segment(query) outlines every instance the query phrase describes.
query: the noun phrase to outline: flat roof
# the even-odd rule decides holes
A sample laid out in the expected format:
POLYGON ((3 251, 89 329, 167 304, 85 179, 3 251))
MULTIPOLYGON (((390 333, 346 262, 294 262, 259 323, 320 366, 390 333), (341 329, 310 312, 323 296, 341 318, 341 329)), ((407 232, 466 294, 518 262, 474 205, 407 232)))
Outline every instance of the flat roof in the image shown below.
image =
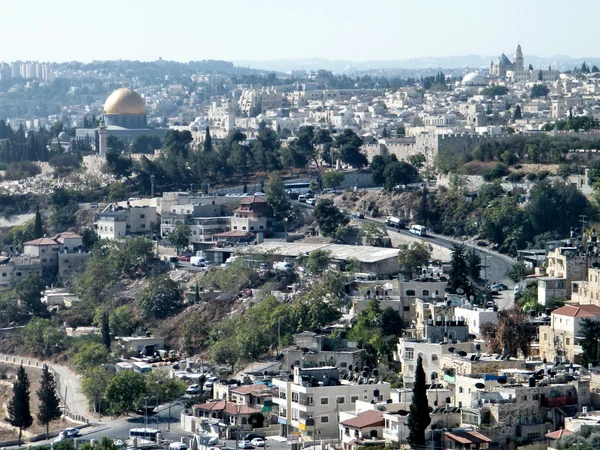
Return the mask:
POLYGON ((313 251, 318 250, 330 251, 332 259, 343 260, 354 258, 361 262, 368 263, 373 263, 392 258, 397 258, 399 250, 398 249, 367 246, 359 246, 335 244, 302 243, 278 241, 266 241, 260 244, 246 247, 239 247, 231 250, 238 253, 257 253, 293 257, 304 256, 313 251))

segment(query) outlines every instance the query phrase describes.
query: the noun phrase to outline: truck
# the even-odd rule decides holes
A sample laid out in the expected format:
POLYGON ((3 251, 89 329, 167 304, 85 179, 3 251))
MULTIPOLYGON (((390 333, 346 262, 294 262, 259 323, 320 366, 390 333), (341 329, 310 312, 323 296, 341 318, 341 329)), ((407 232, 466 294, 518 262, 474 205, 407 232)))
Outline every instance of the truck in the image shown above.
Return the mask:
POLYGON ((284 262, 275 262, 273 265, 273 269, 276 270, 281 271, 285 271, 292 270, 293 268, 292 264, 288 262, 282 261, 284 262))
POLYGON ((389 227, 393 227, 398 229, 402 228, 406 228, 407 222, 406 218, 401 218, 393 216, 388 216, 385 221, 385 225, 389 227))
POLYGON ((145 374, 151 372, 153 367, 149 365, 141 362, 135 362, 133 363, 132 364, 133 370, 141 374, 145 374))
POLYGON ((202 267, 205 265, 206 261, 204 257, 202 256, 193 256, 191 257, 190 258, 190 263, 194 266, 202 267))

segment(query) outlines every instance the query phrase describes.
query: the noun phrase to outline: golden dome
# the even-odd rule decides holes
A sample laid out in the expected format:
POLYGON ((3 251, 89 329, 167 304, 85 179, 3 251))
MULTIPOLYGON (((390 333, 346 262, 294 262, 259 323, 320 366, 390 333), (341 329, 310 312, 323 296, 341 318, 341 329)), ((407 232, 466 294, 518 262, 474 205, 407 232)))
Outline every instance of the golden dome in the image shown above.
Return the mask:
POLYGON ((145 103, 142 97, 137 93, 127 88, 123 87, 113 92, 107 99, 104 105, 104 114, 111 115, 109 114, 130 115, 146 115, 146 110, 145 103))

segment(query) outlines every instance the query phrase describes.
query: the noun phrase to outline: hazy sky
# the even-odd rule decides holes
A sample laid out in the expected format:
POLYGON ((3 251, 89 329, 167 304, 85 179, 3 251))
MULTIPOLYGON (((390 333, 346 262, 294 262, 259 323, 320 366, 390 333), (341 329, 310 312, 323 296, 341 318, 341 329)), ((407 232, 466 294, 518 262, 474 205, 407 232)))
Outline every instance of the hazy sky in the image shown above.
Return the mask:
POLYGON ((497 55, 504 51, 511 56, 518 41, 527 55, 548 56, 562 54, 576 57, 600 56, 596 33, 600 0, 582 0, 570 3, 560 0, 368 0, 93 0, 0 0, 0 37, 2 44, 0 60, 89 61, 93 59, 127 59, 154 60, 159 57, 182 61, 209 59, 238 60, 257 60, 319 57, 331 59, 369 60, 385 60, 432 56, 451 56, 471 54, 497 55))

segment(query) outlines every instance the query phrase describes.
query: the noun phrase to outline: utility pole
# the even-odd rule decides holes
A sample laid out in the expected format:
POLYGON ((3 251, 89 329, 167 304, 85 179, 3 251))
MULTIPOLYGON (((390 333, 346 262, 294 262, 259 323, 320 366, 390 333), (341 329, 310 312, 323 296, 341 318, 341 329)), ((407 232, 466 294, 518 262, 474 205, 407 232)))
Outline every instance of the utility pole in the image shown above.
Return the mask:
POLYGON ((151 183, 151 198, 154 198, 155 190, 155 175, 153 174, 150 175, 151 183))

